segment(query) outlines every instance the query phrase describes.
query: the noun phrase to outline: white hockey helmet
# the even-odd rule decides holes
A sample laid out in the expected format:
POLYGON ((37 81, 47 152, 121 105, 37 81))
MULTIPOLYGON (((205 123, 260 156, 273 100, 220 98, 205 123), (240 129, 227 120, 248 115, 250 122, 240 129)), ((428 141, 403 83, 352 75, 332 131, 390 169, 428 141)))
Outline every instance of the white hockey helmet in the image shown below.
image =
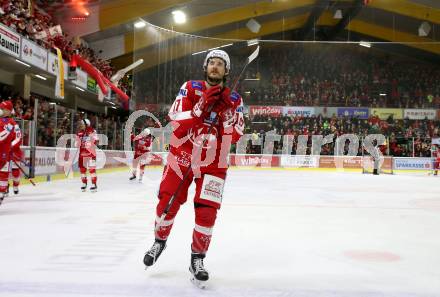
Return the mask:
POLYGON ((151 132, 149 128, 145 128, 142 132, 143 135, 147 136, 151 134, 151 132))
POLYGON ((82 121, 86 127, 89 127, 91 124, 89 119, 83 119, 82 121))
POLYGON ((206 56, 203 65, 203 69, 206 71, 209 59, 214 58, 219 58, 223 60, 225 62, 226 72, 229 73, 231 67, 229 55, 224 51, 222 50, 217 49, 210 51, 206 56))

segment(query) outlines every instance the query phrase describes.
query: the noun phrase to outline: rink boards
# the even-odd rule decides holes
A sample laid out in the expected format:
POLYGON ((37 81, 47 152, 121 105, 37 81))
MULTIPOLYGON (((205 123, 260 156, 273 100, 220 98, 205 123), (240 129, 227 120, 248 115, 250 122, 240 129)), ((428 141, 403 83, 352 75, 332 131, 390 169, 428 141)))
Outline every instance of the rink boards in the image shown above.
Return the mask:
MULTIPOLYGON (((229 154, 229 163, 230 169, 261 170, 286 170, 334 172, 371 172, 374 165, 371 156, 329 156, 309 155, 305 156, 295 155, 271 155, 229 154)), ((77 149, 58 149, 50 147, 37 147, 35 153, 35 158, 33 162, 35 169, 35 176, 38 181, 42 181, 66 178, 66 173, 73 174, 77 174, 78 170, 78 166, 77 162, 78 158, 77 149), (69 171, 66 165, 70 157, 73 166, 69 171)), ((388 157, 381 158, 381 173, 398 174, 431 175, 433 171, 434 158, 388 157)), ((112 150, 99 150, 97 156, 97 168, 99 173, 110 172, 125 170, 128 171, 133 159, 133 152, 128 152, 112 150)), ((168 152, 155 152, 150 155, 147 166, 150 168, 162 168, 166 163, 168 152)), ((29 163, 30 151, 28 147, 24 148, 27 161, 29 163)))

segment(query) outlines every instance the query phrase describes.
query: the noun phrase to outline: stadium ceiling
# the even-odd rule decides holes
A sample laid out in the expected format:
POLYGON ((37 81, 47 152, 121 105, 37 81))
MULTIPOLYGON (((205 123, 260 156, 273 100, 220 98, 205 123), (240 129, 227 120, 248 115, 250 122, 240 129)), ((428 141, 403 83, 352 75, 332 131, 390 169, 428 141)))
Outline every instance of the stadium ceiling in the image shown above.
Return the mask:
POLYGON ((347 40, 347 34, 357 34, 373 41, 412 42, 411 47, 440 56, 440 32, 440 1, 436 0, 195 0, 191 1, 179 0, 112 0, 114 1, 99 1, 99 31, 82 37, 90 44, 118 36, 124 39, 124 53, 118 57, 112 57, 113 64, 117 67, 123 67, 133 62, 133 51, 147 52, 154 45, 151 40, 134 41, 134 22, 142 19, 155 25, 181 32, 204 36, 249 40, 282 34, 282 38, 289 40, 347 40), (188 14, 188 23, 181 25, 173 24, 171 14, 174 9, 181 9, 188 14), (252 17, 261 24, 261 30, 255 34, 246 28, 246 23, 252 17), (427 36, 421 38, 418 34, 419 26, 425 21, 430 24, 430 30, 427 36), (333 18, 337 10, 342 11, 342 18, 333 18))

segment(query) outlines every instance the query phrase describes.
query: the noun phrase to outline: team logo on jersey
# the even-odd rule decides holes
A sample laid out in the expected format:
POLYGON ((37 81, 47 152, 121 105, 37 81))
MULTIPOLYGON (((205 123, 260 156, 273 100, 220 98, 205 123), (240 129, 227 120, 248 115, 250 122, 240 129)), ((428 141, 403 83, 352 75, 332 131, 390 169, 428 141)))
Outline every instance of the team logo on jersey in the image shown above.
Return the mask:
POLYGON ((218 122, 217 113, 215 112, 211 112, 210 116, 209 118, 205 118, 204 121, 204 123, 208 124, 212 124, 214 121, 215 119, 216 123, 218 122))
POLYGON ((183 151, 181 151, 180 154, 180 156, 176 155, 176 161, 179 165, 183 166, 188 167, 191 165, 191 154, 187 153, 183 151))
POLYGON ((187 96, 187 89, 180 89, 178 95, 178 96, 182 96, 183 97, 187 96))
POLYGON ((197 89, 202 90, 203 88, 202 83, 198 81, 191 81, 191 84, 193 89, 197 89))
POLYGON ((237 92, 233 91, 230 96, 230 98, 233 100, 231 101, 235 101, 239 100, 240 96, 237 92))
POLYGON ((218 140, 217 139, 218 132, 215 126, 212 127, 211 132, 209 136, 205 136, 208 131, 210 125, 208 124, 204 124, 204 126, 196 129, 191 128, 188 132, 189 139, 193 145, 199 147, 202 145, 203 139, 207 138, 207 140, 203 146, 204 149, 212 148, 209 144, 210 142, 218 140))

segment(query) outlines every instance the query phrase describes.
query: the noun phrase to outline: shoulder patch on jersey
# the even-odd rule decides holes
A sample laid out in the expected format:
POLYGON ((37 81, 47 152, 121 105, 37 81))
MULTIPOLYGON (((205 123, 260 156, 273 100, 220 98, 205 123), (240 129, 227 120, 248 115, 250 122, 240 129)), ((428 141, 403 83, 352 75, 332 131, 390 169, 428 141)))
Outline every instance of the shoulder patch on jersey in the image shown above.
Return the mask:
POLYGON ((240 96, 236 91, 233 91, 230 96, 230 98, 233 100, 231 101, 235 101, 239 100, 240 96))
POLYGON ((193 89, 197 89, 202 90, 203 88, 202 83, 198 81, 191 81, 191 85, 193 89))
POLYGON ((187 89, 180 88, 182 89, 179 90, 178 96, 183 96, 183 97, 187 96, 187 89))
POLYGON ((244 108, 243 106, 239 106, 238 108, 237 106, 236 112, 243 112, 244 108))

